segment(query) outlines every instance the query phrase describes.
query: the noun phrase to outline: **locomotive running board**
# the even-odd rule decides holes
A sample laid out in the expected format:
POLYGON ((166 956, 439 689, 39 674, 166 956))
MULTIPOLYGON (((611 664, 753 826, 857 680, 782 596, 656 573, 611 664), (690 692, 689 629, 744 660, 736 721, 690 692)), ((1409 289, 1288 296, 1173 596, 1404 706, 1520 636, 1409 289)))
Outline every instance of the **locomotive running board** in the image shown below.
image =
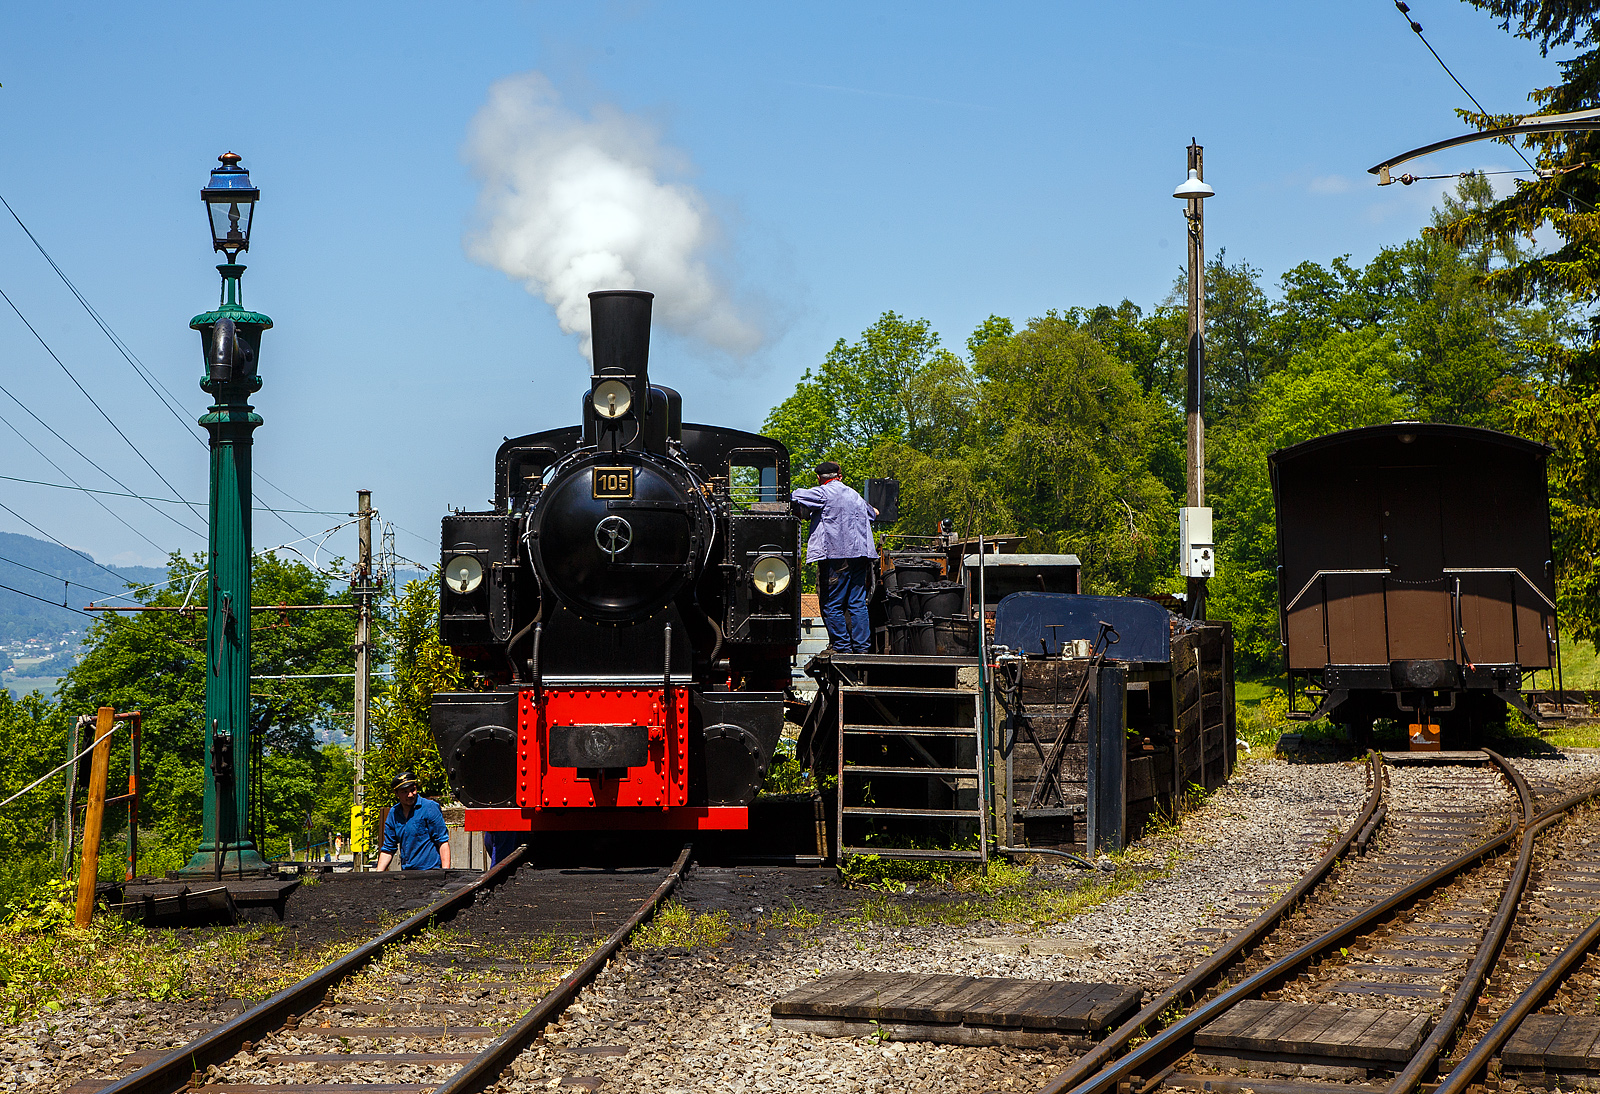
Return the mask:
POLYGON ((621 830, 744 830, 748 828, 748 806, 680 806, 661 809, 644 809, 548 808, 544 809, 492 808, 470 808, 465 811, 464 830, 495 832, 621 830))

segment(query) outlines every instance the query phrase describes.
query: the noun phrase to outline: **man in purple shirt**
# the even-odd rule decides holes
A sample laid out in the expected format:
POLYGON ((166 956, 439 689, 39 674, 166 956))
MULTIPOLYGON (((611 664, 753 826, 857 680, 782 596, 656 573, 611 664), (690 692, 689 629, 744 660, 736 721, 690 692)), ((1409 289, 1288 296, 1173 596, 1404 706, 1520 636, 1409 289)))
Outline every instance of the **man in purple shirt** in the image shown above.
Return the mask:
POLYGON ((806 561, 818 563, 818 585, 824 621, 832 650, 842 653, 870 651, 871 635, 867 604, 872 565, 877 555, 870 525, 878 513, 855 491, 842 482, 840 464, 827 460, 816 467, 819 486, 792 491, 791 497, 813 520, 807 542, 806 561))

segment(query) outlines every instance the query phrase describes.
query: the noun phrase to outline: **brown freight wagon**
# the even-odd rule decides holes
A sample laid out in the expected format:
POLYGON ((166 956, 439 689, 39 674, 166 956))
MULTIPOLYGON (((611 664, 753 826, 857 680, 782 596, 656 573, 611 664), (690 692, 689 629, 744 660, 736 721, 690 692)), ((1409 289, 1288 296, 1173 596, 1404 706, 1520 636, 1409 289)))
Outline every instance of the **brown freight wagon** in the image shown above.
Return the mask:
POLYGON ((1523 694, 1525 674, 1556 665, 1558 637, 1546 476, 1547 446, 1495 431, 1452 425, 1399 422, 1327 435, 1269 454, 1278 535, 1280 627, 1293 699, 1309 696, 1311 709, 1291 710, 1291 718, 1331 718, 1365 742, 1376 719, 1392 718, 1409 727, 1412 748, 1438 748, 1440 727, 1449 738, 1503 718, 1507 704, 1532 716, 1523 694))

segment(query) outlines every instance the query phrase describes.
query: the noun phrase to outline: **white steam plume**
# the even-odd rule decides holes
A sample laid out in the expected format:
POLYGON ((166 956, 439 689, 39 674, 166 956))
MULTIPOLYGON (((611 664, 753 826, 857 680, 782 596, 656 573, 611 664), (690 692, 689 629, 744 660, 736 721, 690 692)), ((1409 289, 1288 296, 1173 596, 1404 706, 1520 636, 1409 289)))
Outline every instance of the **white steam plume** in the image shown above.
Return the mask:
POLYGON ((718 229, 702 198, 692 187, 660 181, 657 169, 678 158, 660 145, 650 128, 610 107, 600 107, 587 122, 562 107, 550 81, 538 72, 497 80, 472 124, 465 155, 483 183, 479 201, 480 226, 464 242, 473 260, 500 270, 551 304, 563 332, 583 334, 582 351, 590 356, 589 291, 640 288, 655 293, 654 317, 670 329, 739 358, 759 349, 765 334, 733 305, 701 256, 718 229))

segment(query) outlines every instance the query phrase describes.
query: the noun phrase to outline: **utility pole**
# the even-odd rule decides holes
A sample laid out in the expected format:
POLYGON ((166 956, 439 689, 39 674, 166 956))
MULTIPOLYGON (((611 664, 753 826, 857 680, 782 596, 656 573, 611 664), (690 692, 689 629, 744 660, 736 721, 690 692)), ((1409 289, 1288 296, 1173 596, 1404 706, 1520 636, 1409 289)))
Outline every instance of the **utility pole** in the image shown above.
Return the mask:
MULTIPOLYGON (((1204 460, 1204 275, 1204 253, 1203 198, 1187 198, 1188 321, 1185 401, 1187 440, 1187 506, 1200 507, 1205 505, 1204 460)), ((1187 169, 1194 172, 1197 179, 1203 181, 1203 148, 1192 140, 1187 149, 1187 169)))
POLYGON ((1180 569, 1187 579, 1186 604, 1190 618, 1204 620, 1206 586, 1215 566, 1211 511, 1205 504, 1205 453, 1204 392, 1205 366, 1205 268, 1203 212, 1204 200, 1215 193, 1203 180, 1203 148, 1192 140, 1187 149, 1187 178, 1173 193, 1186 203, 1188 278, 1188 321, 1185 384, 1186 440, 1186 506, 1180 514, 1180 569))
POLYGON ((370 490, 358 490, 359 542, 355 589, 358 612, 356 633, 353 726, 355 754, 354 806, 352 824, 352 870, 359 872, 363 870, 362 852, 356 851, 357 842, 355 826, 366 824, 365 799, 366 754, 368 746, 368 717, 370 686, 370 638, 372 577, 371 556, 371 517, 370 490))

